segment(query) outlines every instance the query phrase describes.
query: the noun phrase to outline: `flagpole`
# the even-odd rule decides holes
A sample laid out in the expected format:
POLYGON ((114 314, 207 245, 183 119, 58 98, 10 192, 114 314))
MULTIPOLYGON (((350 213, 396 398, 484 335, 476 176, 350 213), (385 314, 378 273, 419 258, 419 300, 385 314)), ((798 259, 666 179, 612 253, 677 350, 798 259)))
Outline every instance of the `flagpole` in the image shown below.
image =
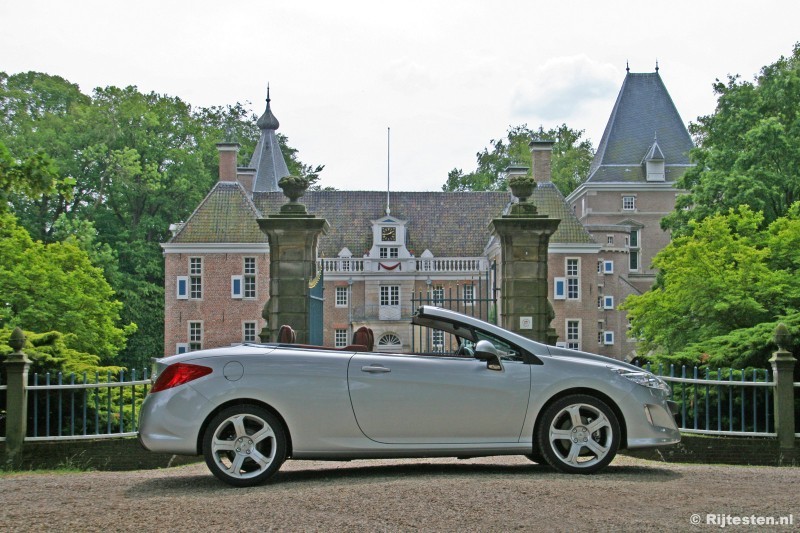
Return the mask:
POLYGON ((387 127, 387 195, 386 214, 389 215, 390 213, 390 127, 387 127))

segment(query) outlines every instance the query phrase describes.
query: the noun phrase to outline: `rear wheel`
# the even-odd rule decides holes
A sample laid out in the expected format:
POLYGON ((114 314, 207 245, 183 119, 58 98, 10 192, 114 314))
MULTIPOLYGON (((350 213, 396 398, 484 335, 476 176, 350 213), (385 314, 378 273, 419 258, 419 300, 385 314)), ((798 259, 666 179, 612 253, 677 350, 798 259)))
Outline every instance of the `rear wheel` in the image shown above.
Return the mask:
POLYGON ((592 396, 580 394, 575 394, 559 399, 547 408, 543 414, 538 433, 537 440, 542 455, 547 462, 556 469, 566 473, 593 473, 607 466, 613 459, 619 447, 620 437, 620 427, 616 416, 606 403, 592 396))
POLYGON ((235 486, 252 486, 261 483, 278 471, 286 456, 286 436, 281 422, 267 410, 257 405, 236 405, 225 409, 216 415, 208 424, 203 440, 203 451, 206 463, 212 474, 222 481, 235 486))

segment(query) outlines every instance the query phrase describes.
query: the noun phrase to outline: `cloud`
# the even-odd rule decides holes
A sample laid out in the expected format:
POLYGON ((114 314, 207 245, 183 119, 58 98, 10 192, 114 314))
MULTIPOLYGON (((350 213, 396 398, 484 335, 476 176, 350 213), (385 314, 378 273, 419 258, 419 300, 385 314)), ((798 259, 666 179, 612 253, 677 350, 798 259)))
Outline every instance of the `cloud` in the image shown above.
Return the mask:
POLYGON ((550 59, 540 66, 528 76, 524 76, 517 84, 512 94, 511 110, 514 115, 528 120, 535 118, 547 121, 562 121, 579 116, 582 110, 598 100, 607 100, 615 95, 621 85, 621 70, 612 65, 595 61, 584 54, 550 59))

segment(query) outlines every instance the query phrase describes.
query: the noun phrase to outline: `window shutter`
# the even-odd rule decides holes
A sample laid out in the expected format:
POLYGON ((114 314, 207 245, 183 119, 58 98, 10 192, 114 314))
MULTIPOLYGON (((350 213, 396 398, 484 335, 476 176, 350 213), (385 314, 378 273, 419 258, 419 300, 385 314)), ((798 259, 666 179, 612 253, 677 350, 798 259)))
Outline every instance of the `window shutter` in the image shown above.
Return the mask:
POLYGON ((236 275, 231 277, 231 298, 238 299, 243 298, 243 275, 236 275))
POLYGON ((188 276, 177 276, 177 285, 176 298, 180 300, 181 299, 188 299, 188 276))
POLYGON ((604 309, 613 309, 614 307, 614 297, 612 296, 605 296, 604 299, 604 309))
POLYGON ((189 351, 189 347, 188 343, 177 343, 176 346, 176 354, 181 354, 185 353, 189 351))
POLYGON ((561 277, 556 277, 558 278, 554 278, 554 300, 566 300, 566 283, 565 278, 561 277))

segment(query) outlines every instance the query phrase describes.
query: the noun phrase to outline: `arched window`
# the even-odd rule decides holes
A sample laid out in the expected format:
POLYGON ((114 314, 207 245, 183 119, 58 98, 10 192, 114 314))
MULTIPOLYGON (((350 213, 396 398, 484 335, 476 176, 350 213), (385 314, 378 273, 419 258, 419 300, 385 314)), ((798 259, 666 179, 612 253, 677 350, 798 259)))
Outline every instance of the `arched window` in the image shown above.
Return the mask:
POLYGON ((387 333, 380 338, 378 342, 378 346, 385 347, 401 347, 401 342, 398 336, 392 333, 387 333))

